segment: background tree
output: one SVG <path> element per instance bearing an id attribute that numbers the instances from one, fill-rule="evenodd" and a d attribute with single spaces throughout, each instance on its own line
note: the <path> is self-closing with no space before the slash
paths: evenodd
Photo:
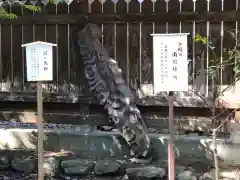
<path id="1" fill-rule="evenodd" d="M 12 6 L 17 5 L 29 10 L 29 11 L 36 12 L 41 12 L 42 10 L 42 8 L 41 7 L 37 5 L 25 4 L 25 2 L 20 1 L 16 0 L 15 2 L 14 0 Z M 0 6 L 0 18 L 3 19 L 16 19 L 18 16 L 15 14 L 11 12 L 8 12 L 4 6 Z M 53 0 L 48 0 L 48 3 L 50 3 L 54 4 L 58 2 L 64 2 L 60 0 L 61 1 Z"/>
<path id="2" fill-rule="evenodd" d="M 234 47 L 227 50 L 227 55 L 225 59 L 221 60 L 221 58 L 216 55 L 215 50 L 214 44 L 206 37 L 202 36 L 198 33 L 194 38 L 195 42 L 200 43 L 208 47 L 211 51 L 211 56 L 210 54 L 211 59 L 209 63 L 209 67 L 205 70 L 205 72 L 212 81 L 213 88 L 212 91 L 212 100 L 211 105 L 207 104 L 210 109 L 212 113 L 212 121 L 214 125 L 213 130 L 212 128 L 213 151 L 215 170 L 215 180 L 219 180 L 219 166 L 217 152 L 217 145 L 216 140 L 217 132 L 221 129 L 223 125 L 229 121 L 234 113 L 235 113 L 236 109 L 232 110 L 225 118 L 224 120 L 220 121 L 217 126 L 215 122 L 219 115 L 220 114 L 216 114 L 216 110 L 217 106 L 221 108 L 224 108 L 224 105 L 219 104 L 219 97 L 223 95 L 226 91 L 230 89 L 234 86 L 236 82 L 240 80 L 240 41 L 235 37 L 235 33 L 234 33 L 227 31 L 227 33 L 230 33 L 233 38 L 237 39 L 236 44 Z M 223 89 L 222 88 L 221 86 L 219 87 L 221 84 L 221 71 L 228 67 L 229 67 L 233 68 L 234 76 L 234 81 L 229 85 Z M 204 100 L 204 96 L 200 98 Z M 220 112 L 224 112 L 224 110 L 223 111 Z"/>

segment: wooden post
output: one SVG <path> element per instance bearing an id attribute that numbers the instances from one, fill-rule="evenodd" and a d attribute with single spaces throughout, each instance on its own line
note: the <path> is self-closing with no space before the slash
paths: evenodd
<path id="1" fill-rule="evenodd" d="M 174 136 L 174 111 L 173 96 L 173 92 L 189 91 L 188 78 L 188 47 L 187 49 L 188 38 L 187 40 L 188 33 L 168 33 L 166 34 L 152 34 L 154 38 L 153 39 L 153 67 L 154 65 L 153 71 L 153 75 L 154 93 L 165 92 L 169 92 L 168 96 L 169 112 L 169 130 L 168 153 L 168 180 L 175 180 L 175 169 Z"/>
<path id="2" fill-rule="evenodd" d="M 38 180 L 44 180 L 44 171 L 43 167 L 44 157 L 44 150 L 43 143 L 44 139 L 43 118 L 43 110 L 42 89 L 42 81 L 53 81 L 53 65 L 52 58 L 53 54 L 52 49 L 53 46 L 58 46 L 55 44 L 45 42 L 38 41 L 34 42 L 25 44 L 22 44 L 21 47 L 26 47 L 26 55 L 27 81 L 36 82 L 37 82 L 37 115 L 38 137 Z"/>
<path id="3" fill-rule="evenodd" d="M 169 104 L 169 133 L 168 150 L 168 168 L 169 180 L 175 180 L 175 162 L 174 145 L 174 133 L 173 135 L 174 127 L 174 114 L 173 97 L 173 92 L 169 92 L 168 102 Z"/>
<path id="4" fill-rule="evenodd" d="M 44 155 L 43 157 L 44 152 L 43 141 L 44 137 L 43 122 L 43 109 L 42 92 L 42 85 L 41 81 L 38 81 L 37 84 L 37 110 L 38 116 L 37 116 L 38 134 L 38 180 L 44 180 L 44 171 L 43 167 Z"/>

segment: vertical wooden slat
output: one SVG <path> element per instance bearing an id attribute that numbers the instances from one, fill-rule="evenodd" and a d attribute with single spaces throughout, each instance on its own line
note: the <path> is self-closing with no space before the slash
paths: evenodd
<path id="1" fill-rule="evenodd" d="M 127 72 L 126 75 L 127 73 L 127 84 L 130 85 L 130 61 L 129 46 L 129 23 L 127 23 L 126 30 L 127 31 L 126 36 L 126 44 L 127 48 L 126 57 L 127 61 L 126 59 L 127 63 L 126 61 L 127 65 L 126 63 Z M 129 3 L 126 2 L 127 6 L 126 11 L 126 13 L 129 13 Z"/>
<path id="2" fill-rule="evenodd" d="M 22 61 L 21 59 L 22 63 L 22 82 L 23 90 L 26 90 L 25 85 L 25 77 L 26 79 L 25 70 L 26 66 L 25 65 L 25 57 L 24 48 L 21 48 L 22 52 Z M 21 44 L 25 43 L 24 42 L 24 26 L 25 25 L 21 24 Z M 22 8 L 21 6 L 21 15 L 24 16 L 23 6 Z"/>
<path id="3" fill-rule="evenodd" d="M 91 7 L 90 5 L 91 9 L 91 13 L 101 13 L 102 11 L 102 5 L 100 1 L 98 0 L 92 0 Z"/>
<path id="4" fill-rule="evenodd" d="M 153 85 L 153 71 L 154 65 L 153 56 L 153 52 L 152 51 L 148 52 L 152 55 L 151 57 L 152 61 L 151 72 L 152 76 L 151 79 L 152 81 L 151 82 Z M 155 22 L 152 22 L 152 33 L 155 34 Z M 155 5 L 156 1 L 154 0 L 153 1 L 153 3 L 152 12 L 155 13 L 155 7 L 156 9 Z M 155 94 L 154 90 L 153 89 L 152 93 Z M 152 44 L 152 48 L 153 50 L 153 46 Z M 152 40 L 152 37 L 151 38 Z"/>
<path id="5" fill-rule="evenodd" d="M 77 33 L 79 29 L 79 26 L 73 25 L 71 25 L 71 54 L 73 74 L 73 82 L 76 87 L 74 91 L 75 92 L 79 93 L 82 95 L 88 95 L 89 92 L 87 80 L 85 79 L 84 70 L 84 64 L 81 58 L 80 59 L 80 54 L 79 50 Z M 86 1 L 73 1 L 71 4 L 71 15 L 74 11 L 75 14 L 84 13 L 90 13 L 91 11 L 91 4 L 93 1 L 94 0 L 90 0 Z M 84 23 L 81 23 L 81 27 L 83 24 Z"/>
<path id="6" fill-rule="evenodd" d="M 35 41 L 45 41 L 45 25 L 34 25 L 34 38 L 33 36 L 34 40 Z"/>
<path id="7" fill-rule="evenodd" d="M 192 74 L 192 86 L 195 82 L 195 78 L 196 64 L 196 45 L 195 41 L 193 41 L 192 46 L 192 67 L 193 65 L 192 69 L 193 67 Z M 195 37 L 196 35 L 196 23 L 194 20 L 192 26 L 192 36 Z M 193 0 L 193 11 L 196 12 L 196 0 Z"/>
<path id="8" fill-rule="evenodd" d="M 34 41 L 45 41 L 46 39 L 45 25 L 43 24 L 40 25 L 38 24 L 35 25 L 34 23 L 34 33 L 33 31 L 34 38 L 33 36 Z M 36 16 L 46 13 L 45 12 L 45 8 L 44 4 L 43 4 L 40 2 L 36 3 L 36 5 L 40 7 L 41 7 L 42 11 L 43 12 L 37 12 L 33 14 Z"/>
<path id="9" fill-rule="evenodd" d="M 2 26 L 0 23 L 0 82 L 1 80 L 0 87 L 0 91 L 2 91 L 2 87 L 3 77 L 3 68 L 2 55 L 3 55 L 2 52 Z"/>
<path id="10" fill-rule="evenodd" d="M 48 91 L 52 93 L 56 93 L 58 89 L 58 71 L 57 67 L 58 67 L 56 58 L 57 54 L 58 44 L 56 38 L 58 33 L 56 30 L 56 25 L 45 24 L 40 28 L 43 30 L 44 34 L 42 34 L 42 39 L 44 39 L 44 41 L 55 44 L 57 44 L 57 47 L 53 47 L 53 82 L 48 82 Z M 49 4 L 48 6 L 44 6 L 44 13 L 55 13 L 56 11 L 56 9 L 55 9 L 57 5 L 53 4 Z"/>
<path id="11" fill-rule="evenodd" d="M 139 25 L 139 85 L 143 84 L 142 83 L 142 22 L 140 22 Z M 142 1 L 140 1 L 139 4 L 139 12 L 141 15 L 142 11 Z"/>
<path id="12" fill-rule="evenodd" d="M 153 83 L 152 72 L 153 59 L 152 56 L 152 49 L 153 44 L 152 42 L 152 38 L 151 34 L 154 33 L 154 29 L 155 23 L 153 22 L 142 22 L 140 43 L 141 47 L 140 52 L 141 50 L 141 85 L 140 83 L 141 92 L 145 92 L 145 90 L 143 91 L 142 87 L 146 86 L 146 84 L 150 84 Z M 155 8 L 155 0 L 139 0 L 140 3 L 141 1 L 141 13 L 144 14 L 150 11 L 152 11 L 154 14 Z M 147 91 L 150 93 L 152 92 Z"/>
<path id="13" fill-rule="evenodd" d="M 129 1 L 129 12 L 134 14 L 135 13 L 139 13 L 139 1 L 137 0 L 126 0 L 124 1 Z"/>
<path id="14" fill-rule="evenodd" d="M 36 37 L 35 30 L 35 24 L 33 24 L 32 27 L 33 27 L 32 31 L 34 32 L 32 32 L 33 38 L 32 36 L 34 42 L 36 39 L 35 35 Z M 34 16 L 35 14 L 33 11 L 32 15 Z"/>
<path id="15" fill-rule="evenodd" d="M 221 45 L 220 49 L 221 47 L 220 51 L 221 49 L 220 54 L 220 62 L 222 65 L 223 61 L 223 45 L 224 31 L 224 21 L 221 21 L 221 32 L 220 30 L 221 36 Z M 223 83 L 223 68 L 221 68 L 220 77 L 220 84 L 222 87 Z M 222 4 L 221 9 L 221 11 L 224 11 L 224 0 L 221 0 Z M 221 89 L 222 91 L 222 88 Z"/>
<path id="16" fill-rule="evenodd" d="M 2 62 L 4 68 L 2 70 L 3 74 L 3 78 L 4 84 L 5 85 L 1 84 L 6 87 L 1 87 L 5 90 L 3 91 L 7 91 L 11 90 L 6 86 L 9 86 L 5 83 L 11 83 L 9 82 L 11 75 L 11 54 L 10 56 L 11 51 L 9 47 L 11 47 L 11 38 L 10 25 L 3 25 L 2 28 L 2 35 L 3 33 L 2 40 L 2 54 L 4 59 L 3 60 L 3 64 Z"/>
<path id="17" fill-rule="evenodd" d="M 168 14 L 169 10 L 169 0 L 165 0 L 166 4 L 166 8 L 165 10 Z M 170 32 L 169 31 L 169 25 L 167 21 L 166 23 L 166 33 Z"/>
<path id="18" fill-rule="evenodd" d="M 12 76 L 12 72 L 11 67 L 12 69 L 11 63 L 12 65 L 11 54 L 11 42 L 12 44 L 11 37 L 11 25 L 2 25 L 2 45 L 2 55 L 3 59 L 2 64 L 4 68 L 2 69 L 3 75 L 2 91 L 6 91 L 7 92 L 11 90 L 11 85 L 12 81 L 11 76 Z M 6 5 L 5 7 L 7 11 L 10 11 L 10 7 Z"/>
<path id="19" fill-rule="evenodd" d="M 22 91 L 22 82 L 24 78 L 22 71 L 23 71 L 22 65 L 22 61 L 25 59 L 22 59 L 22 50 L 21 46 L 22 42 L 22 26 L 20 25 L 11 25 L 10 28 L 10 36 L 11 46 L 9 47 L 11 51 L 11 75 L 12 87 L 12 91 Z M 17 15 L 21 15 L 21 7 L 17 5 L 13 6 L 11 6 L 11 12 Z"/>
<path id="20" fill-rule="evenodd" d="M 78 40 L 77 41 L 76 26 L 74 25 L 70 25 L 69 28 L 69 32 L 70 35 L 69 40 L 69 55 L 71 64 L 70 65 L 70 72 L 71 84 L 70 86 L 71 92 L 76 93 L 78 93 L 83 90 L 84 79 L 83 78 L 79 78 L 79 76 L 83 77 L 83 72 L 80 75 L 78 71 L 83 71 L 81 70 L 79 68 L 79 52 L 74 52 L 77 50 L 79 50 L 79 48 L 76 48 Z M 70 14 L 73 14 L 86 13 L 88 8 L 84 2 L 73 1 L 69 6 L 70 6 Z"/>
<path id="21" fill-rule="evenodd" d="M 181 14 L 182 10 L 182 1 L 184 0 L 179 0 L 179 11 Z M 179 33 L 182 33 L 182 22 L 179 22 Z"/>
<path id="22" fill-rule="evenodd" d="M 104 32 L 104 24 L 101 24 L 101 29 L 102 33 L 101 42 L 103 46 L 104 44 L 104 34 L 103 36 Z M 104 5 L 105 1 L 104 0 L 100 0 L 101 6 L 101 13 L 104 14 Z"/>
<path id="23" fill-rule="evenodd" d="M 47 42 L 47 24 L 44 24 L 44 41 Z M 44 8 L 46 8 L 45 6 Z"/>
<path id="24" fill-rule="evenodd" d="M 153 29 L 152 23 L 145 23 L 143 24 L 142 35 L 142 83 L 145 84 L 152 84 L 153 82 L 153 51 L 152 53 L 153 46 L 151 33 L 155 33 L 155 29 Z M 149 90 L 148 93 L 154 93 L 150 91 L 152 89 L 147 89 Z"/>
<path id="25" fill-rule="evenodd" d="M 237 20 L 235 23 L 235 45 L 237 45 L 239 40 L 238 39 L 239 34 L 238 33 L 239 30 L 238 27 L 239 29 L 238 22 Z M 236 10 L 235 8 L 236 12 L 239 8 L 239 4 L 238 0 L 236 0 L 236 8 L 235 6 Z M 236 56 L 235 59 L 235 63 L 234 63 L 236 66 Z M 236 81 L 236 79 L 233 79 L 233 81 Z"/>
<path id="26" fill-rule="evenodd" d="M 156 0 L 155 5 L 155 10 L 159 12 L 166 12 L 166 0 Z"/>
<path id="27" fill-rule="evenodd" d="M 122 24 L 116 24 L 116 40 L 114 40 L 116 44 L 116 49 L 115 51 L 117 59 L 118 65 L 121 69 L 123 73 L 123 77 L 127 84 L 127 47 L 126 45 L 127 27 L 125 23 L 120 23 Z"/>
<path id="28" fill-rule="evenodd" d="M 42 29 L 44 29 L 44 33 L 43 37 L 44 41 L 55 44 L 57 44 L 57 47 L 54 47 L 52 48 L 53 52 L 53 82 L 47 82 L 49 83 L 48 88 L 51 93 L 56 93 L 58 89 L 58 69 L 57 54 L 58 45 L 56 37 L 57 37 L 58 32 L 56 32 L 56 25 L 43 25 Z M 51 5 L 54 6 L 56 5 Z"/>
<path id="29" fill-rule="evenodd" d="M 55 39 L 57 46 L 55 53 L 56 61 L 56 69 L 55 67 L 56 71 L 56 84 L 57 88 L 56 91 L 59 92 L 59 51 L 58 53 L 59 46 L 58 48 L 59 44 L 58 46 L 59 33 L 58 24 L 56 24 L 55 27 Z M 55 7 L 55 13 L 57 16 L 58 12 L 58 4 L 56 4 Z"/>
<path id="30" fill-rule="evenodd" d="M 67 27 L 67 63 L 68 61 L 67 65 L 68 69 L 67 68 L 68 76 L 68 81 L 71 81 L 71 65 L 70 50 L 70 24 L 68 24 Z M 70 15 L 70 6 L 68 3 L 67 8 L 67 14 Z"/>
<path id="31" fill-rule="evenodd" d="M 137 90 L 139 85 L 139 45 L 140 47 L 139 40 L 139 23 L 129 23 L 129 61 L 130 67 L 129 65 L 130 71 L 130 85 L 133 89 Z M 140 9 L 139 2 L 138 0 L 132 0 L 130 1 L 129 2 L 128 13 L 139 13 Z M 129 1 L 124 0 L 127 2 Z"/>
<path id="32" fill-rule="evenodd" d="M 165 0 L 166 4 L 165 8 L 165 12 L 169 13 L 169 1 L 171 0 Z M 169 22 L 166 22 L 165 25 L 165 33 L 169 33 L 169 29 L 170 25 L 169 27 Z M 167 96 L 169 94 L 166 92 L 161 92 L 161 95 Z"/>
<path id="33" fill-rule="evenodd" d="M 32 38 L 33 42 L 36 41 L 36 29 L 35 31 L 36 28 L 34 23 L 32 26 Z M 32 89 L 31 87 L 31 90 L 36 91 L 36 88 L 35 83 L 28 83 L 32 85 L 30 87 L 34 86 L 33 87 Z M 33 11 L 32 15 L 34 16 L 35 14 Z"/>
<path id="34" fill-rule="evenodd" d="M 117 62 L 117 26 L 115 22 L 114 25 L 114 58 Z M 114 3 L 114 13 L 116 13 L 116 3 Z"/>
<path id="35" fill-rule="evenodd" d="M 14 66 L 13 59 L 13 26 L 11 23 L 10 28 L 10 60 L 11 64 L 10 62 L 11 69 L 10 73 L 11 72 L 10 76 L 11 82 L 12 84 L 14 77 L 13 71 L 15 70 L 13 70 Z M 12 5 L 10 5 L 10 11 L 12 14 Z"/>
<path id="36" fill-rule="evenodd" d="M 127 33 L 126 28 L 126 23 L 122 23 L 116 24 L 115 22 L 114 27 L 114 56 L 116 59 L 120 68 L 122 69 L 123 75 L 124 80 L 125 78 L 126 83 L 128 83 L 127 72 L 127 52 L 126 39 Z M 114 5 L 114 13 L 118 13 L 126 11 L 126 7 L 124 10 L 124 7 L 120 1 L 116 0 L 112 0 L 112 1 Z M 126 5 L 126 2 L 125 1 L 121 1 L 124 2 Z M 116 8 L 119 6 L 120 4 L 120 8 Z"/>
<path id="37" fill-rule="evenodd" d="M 126 0 L 118 0 L 117 6 L 116 9 L 117 7 L 117 12 L 127 12 L 127 4 L 129 3 L 126 3 Z"/>
<path id="38" fill-rule="evenodd" d="M 155 5 L 156 1 L 154 0 L 152 0 L 152 12 L 155 13 Z M 152 22 L 152 31 L 154 35 L 155 32 L 155 22 Z"/>
<path id="39" fill-rule="evenodd" d="M 93 1 L 89 0 L 88 1 L 88 13 L 91 13 L 91 5 Z"/>
<path id="40" fill-rule="evenodd" d="M 69 73 L 68 69 L 69 65 L 68 52 L 68 38 L 69 40 L 68 33 L 68 25 L 58 25 L 58 47 L 58 56 L 59 74 L 58 78 L 59 86 L 59 92 L 64 93 L 68 93 L 69 87 Z M 68 14 L 68 5 L 65 3 L 59 3 L 57 9 L 58 14 Z"/>
<path id="41" fill-rule="evenodd" d="M 220 12 L 221 10 L 222 5 L 221 1 L 223 0 L 211 0 L 210 3 L 210 7 L 211 11 Z"/>
<path id="42" fill-rule="evenodd" d="M 179 11 L 181 14 L 182 10 L 182 1 L 184 0 L 179 0 Z M 179 33 L 182 33 L 182 22 L 179 22 Z M 183 92 L 180 92 L 176 94 L 179 94 L 180 97 L 183 97 L 184 93 L 183 95 Z"/>
<path id="43" fill-rule="evenodd" d="M 117 4 L 118 0 L 101 0 L 99 1 L 104 1 L 104 13 L 106 14 L 111 13 L 111 14 L 115 12 L 117 8 L 117 6 L 114 6 Z M 114 23 L 112 23 L 112 26 L 114 26 Z"/>
<path id="44" fill-rule="evenodd" d="M 208 93 L 209 89 L 208 87 L 209 81 L 208 71 L 209 65 L 209 48 L 207 44 L 206 46 L 206 70 L 207 68 L 206 75 L 206 84 L 205 95 L 207 98 L 209 91 Z M 209 20 L 208 22 L 207 20 L 206 28 L 206 32 L 207 40 L 209 40 L 210 24 Z M 210 11 L 210 0 L 207 0 L 207 11 Z"/>
<path id="45" fill-rule="evenodd" d="M 132 24 L 131 22 L 131 26 L 129 23 L 129 47 L 130 65 L 130 83 L 133 89 L 134 88 L 136 90 L 139 83 L 139 64 L 138 66 L 139 58 L 139 40 L 138 36 L 139 34 L 138 32 L 139 28 L 138 24 Z"/>
<path id="46" fill-rule="evenodd" d="M 33 42 L 33 25 L 29 25 L 31 24 L 27 25 L 22 25 L 22 44 L 30 43 Z M 25 80 L 24 83 L 24 90 L 27 91 L 35 91 L 35 87 L 37 87 L 33 84 L 35 83 L 30 83 Z M 26 56 L 25 50 L 23 47 L 22 50 L 23 52 L 22 69 L 24 69 L 27 67 L 25 66 Z M 24 8 L 22 8 L 22 14 L 26 16 L 30 16 L 34 14 L 28 10 Z M 26 71 L 24 71 L 24 78 L 26 78 Z"/>

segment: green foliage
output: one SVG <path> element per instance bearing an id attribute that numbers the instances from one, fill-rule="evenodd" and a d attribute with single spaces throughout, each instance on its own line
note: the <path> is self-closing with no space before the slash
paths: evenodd
<path id="1" fill-rule="evenodd" d="M 24 8 L 29 10 L 33 12 L 41 12 L 42 10 L 40 6 L 33 5 L 29 5 L 23 4 L 23 6 Z"/>
<path id="2" fill-rule="evenodd" d="M 49 0 L 49 3 L 52 4 L 56 4 L 58 2 L 55 0 Z"/>
<path id="3" fill-rule="evenodd" d="M 207 38 L 207 37 L 202 36 L 199 34 L 198 34 L 194 37 L 193 37 L 195 41 L 195 42 L 199 42 L 203 44 L 208 44 L 209 42 Z"/>
<path id="4" fill-rule="evenodd" d="M 0 19 L 11 19 L 9 20 L 16 19 L 18 16 L 16 14 L 9 12 L 5 11 L 7 10 L 5 9 L 1 6 L 0 7 Z M 30 5 L 19 3 L 20 4 L 16 4 L 14 5 L 19 5 L 26 9 L 27 9 L 32 12 L 42 12 L 42 8 L 40 6 L 36 5 Z M 51 4 L 61 3 L 64 1 L 62 0 L 49 0 L 50 5 Z"/>
<path id="5" fill-rule="evenodd" d="M 18 16 L 16 14 L 9 12 L 8 12 L 4 9 L 5 8 L 1 6 L 0 9 L 0 18 L 3 19 L 11 19 L 9 20 L 16 19 Z M 41 12 L 41 10 L 42 10 L 40 6 L 34 5 L 20 4 L 23 8 L 27 9 L 33 12 Z M 53 1 L 55 0 L 51 0 Z"/>
<path id="6" fill-rule="evenodd" d="M 229 67 L 233 68 L 234 74 L 236 80 L 240 79 L 240 44 L 238 41 L 236 44 L 233 48 L 228 49 L 225 57 L 221 62 L 221 58 L 216 56 L 216 54 L 214 50 L 216 48 L 212 45 L 214 44 L 206 37 L 202 36 L 199 34 L 198 34 L 194 37 L 194 41 L 205 45 L 211 50 L 211 54 L 210 57 L 212 58 L 209 62 L 209 66 L 207 70 L 206 71 L 209 77 L 212 78 L 217 84 L 220 80 L 219 75 L 221 70 L 227 68 L 225 67 Z M 232 36 L 234 34 L 230 32 L 229 32 Z"/>
<path id="7" fill-rule="evenodd" d="M 17 17 L 14 13 L 10 13 L 6 12 L 6 10 L 2 7 L 0 7 L 0 18 L 3 19 L 16 19 Z"/>

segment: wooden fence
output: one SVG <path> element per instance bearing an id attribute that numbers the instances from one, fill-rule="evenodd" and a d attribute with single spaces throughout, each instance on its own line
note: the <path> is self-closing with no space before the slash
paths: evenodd
<path id="1" fill-rule="evenodd" d="M 75 0 L 72 2 L 55 4 L 45 4 L 38 2 L 36 4 L 42 6 L 42 13 L 34 13 L 15 5 L 4 6 L 10 11 L 20 16 L 15 20 L 2 20 L 0 26 L 0 82 L 1 99 L 8 100 L 30 100 L 34 94 L 36 85 L 26 82 L 25 52 L 20 45 L 26 43 L 39 40 L 55 43 L 59 46 L 54 50 L 54 82 L 45 84 L 45 93 L 49 101 L 66 101 L 71 95 L 70 102 L 76 102 L 80 101 L 79 97 L 87 97 L 87 84 L 84 82 L 82 62 L 77 53 L 75 46 L 76 39 L 75 34 L 79 24 L 87 17 L 88 21 L 98 24 L 102 28 L 103 34 L 101 41 L 108 50 L 112 57 L 116 59 L 123 71 L 126 81 L 131 87 L 137 91 L 144 84 L 152 84 L 152 40 L 151 33 L 167 33 L 186 32 L 190 33 L 189 41 L 190 77 L 190 84 L 194 84 L 198 73 L 203 68 L 207 68 L 211 58 L 209 48 L 195 43 L 191 38 L 198 33 L 210 39 L 216 46 L 215 50 L 218 57 L 223 60 L 226 55 L 228 48 L 232 47 L 236 44 L 238 33 L 238 22 L 240 19 L 240 14 L 238 0 L 162 0 L 95 0 Z M 224 69 L 221 74 L 221 85 L 226 85 L 232 83 L 233 79 L 233 73 L 232 69 Z M 210 79 L 206 77 L 204 78 L 205 90 L 204 95 L 208 96 L 211 84 Z"/>

